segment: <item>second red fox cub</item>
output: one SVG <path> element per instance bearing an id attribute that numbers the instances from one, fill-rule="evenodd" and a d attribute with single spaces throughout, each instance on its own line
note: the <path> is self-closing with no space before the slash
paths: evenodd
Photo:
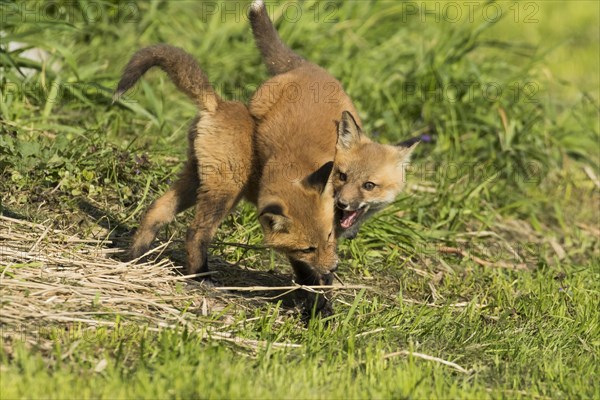
<path id="1" fill-rule="evenodd" d="M 370 216 L 393 202 L 402 189 L 405 179 L 405 170 L 414 149 L 418 142 L 409 147 L 386 145 L 373 142 L 363 134 L 359 126 L 348 111 L 343 113 L 332 177 L 337 210 L 336 219 L 342 237 L 351 238 L 356 236 L 361 224 Z"/>
<path id="2" fill-rule="evenodd" d="M 351 238 L 356 236 L 360 226 L 369 216 L 393 202 L 402 189 L 404 181 L 404 170 L 416 145 L 405 147 L 385 145 L 374 142 L 362 133 L 356 111 L 352 108 L 345 108 L 338 125 L 338 134 L 332 179 L 336 206 L 336 236 Z M 250 19 L 255 39 L 263 59 L 271 75 L 292 74 L 312 64 L 305 60 L 282 43 L 268 15 L 263 0 L 254 0 L 250 10 Z M 331 117 L 340 120 L 340 114 Z M 327 104 L 329 99 L 324 99 L 323 103 Z M 324 115 L 328 110 L 322 110 Z"/>

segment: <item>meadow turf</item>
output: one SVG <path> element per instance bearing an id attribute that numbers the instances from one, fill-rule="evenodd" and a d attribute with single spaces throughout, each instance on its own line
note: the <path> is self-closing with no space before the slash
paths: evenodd
<path id="1" fill-rule="evenodd" d="M 0 398 L 600 398 L 600 151 L 598 55 L 598 4 L 592 1 L 483 3 L 474 6 L 459 2 L 342 1 L 266 2 L 283 40 L 304 57 L 326 68 L 341 81 L 358 109 L 366 131 L 380 142 L 395 143 L 416 135 L 429 135 L 416 151 L 403 196 L 363 226 L 356 240 L 340 242 L 340 279 L 357 288 L 333 291 L 334 316 L 305 322 L 294 299 L 276 297 L 282 292 L 221 292 L 208 288 L 198 289 L 182 281 L 173 286 L 173 296 L 159 301 L 180 313 L 180 322 L 161 327 L 159 310 L 142 320 L 117 312 L 99 296 L 83 297 L 79 308 L 87 317 L 57 324 L 56 315 L 74 316 L 55 299 L 69 300 L 64 293 L 16 289 L 28 270 L 27 283 L 77 287 L 78 282 L 48 280 L 53 266 L 25 257 L 16 259 L 9 245 L 17 227 L 8 218 L 30 221 L 81 238 L 102 240 L 124 250 L 146 206 L 168 188 L 185 160 L 187 128 L 198 110 L 159 71 L 149 72 L 126 97 L 112 105 L 112 92 L 125 64 L 136 49 L 159 42 L 171 43 L 192 53 L 224 98 L 246 101 L 267 75 L 253 42 L 245 13 L 248 3 L 187 1 L 103 2 L 0 2 L 0 196 Z M 242 204 L 224 221 L 211 252 L 219 286 L 290 286 L 292 270 L 281 256 L 260 246 L 262 237 L 253 206 Z M 192 213 L 186 212 L 158 236 L 162 242 L 173 239 L 158 257 L 183 266 L 185 227 Z M 51 58 L 42 63 L 25 58 L 10 42 L 46 50 Z M 51 243 L 53 231 L 42 229 L 24 249 Z M 32 319 L 28 299 L 43 306 Z M 83 247 L 70 243 L 63 250 L 76 255 Z M 190 298 L 195 295 L 212 305 L 207 308 Z"/>

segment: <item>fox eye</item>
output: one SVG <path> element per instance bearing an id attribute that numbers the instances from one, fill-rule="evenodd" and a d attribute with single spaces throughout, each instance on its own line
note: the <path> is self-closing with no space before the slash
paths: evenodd
<path id="1" fill-rule="evenodd" d="M 341 172 L 339 172 L 339 177 L 340 181 L 345 182 L 347 179 L 347 175 L 345 173 Z"/>
<path id="2" fill-rule="evenodd" d="M 305 253 L 303 254 L 307 254 L 314 253 L 316 251 L 316 247 L 312 246 L 311 247 L 305 248 L 300 250 L 300 252 Z"/>
<path id="3" fill-rule="evenodd" d="M 372 182 L 371 183 L 370 181 L 363 184 L 363 188 L 368 191 L 369 191 L 373 190 L 376 185 Z"/>

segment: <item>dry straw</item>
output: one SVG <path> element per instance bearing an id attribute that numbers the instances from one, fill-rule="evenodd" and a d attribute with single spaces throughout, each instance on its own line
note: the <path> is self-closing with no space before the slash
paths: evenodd
<path id="1" fill-rule="evenodd" d="M 365 289 L 378 292 L 373 288 L 362 285 L 350 285 L 319 287 L 292 285 L 263 286 L 248 284 L 244 286 L 209 287 L 195 283 L 178 271 L 178 267 L 167 257 L 158 257 L 157 261 L 139 262 L 123 262 L 110 256 L 120 251 L 109 247 L 110 241 L 81 238 L 50 227 L 0 215 L 0 325 L 6 351 L 11 351 L 10 344 L 17 339 L 49 351 L 58 334 L 73 330 L 83 332 L 83 337 L 90 339 L 101 329 L 119 331 L 125 322 L 129 333 L 133 327 L 150 331 L 184 327 L 208 340 L 219 340 L 247 348 L 252 354 L 258 347 L 285 348 L 302 347 L 295 343 L 267 342 L 235 336 L 237 322 L 230 317 L 206 318 L 226 308 L 248 308 L 265 299 L 272 300 L 294 291 L 350 290 Z M 461 372 L 469 372 L 457 364 L 431 356 L 403 350 L 383 357 L 412 356 L 445 364 Z M 169 243 L 165 243 L 153 249 L 151 253 L 161 254 Z M 253 293 L 253 298 L 234 296 L 231 292 Z M 270 292 L 272 296 L 254 296 L 253 292 Z M 228 281 L 241 282 L 245 279 L 235 277 Z M 359 335 L 379 332 L 383 328 Z M 467 303 L 450 306 L 464 307 Z"/>
<path id="2" fill-rule="evenodd" d="M 181 274 L 178 267 L 168 257 L 158 257 L 156 261 L 138 262 L 124 262 L 112 257 L 121 250 L 108 247 L 111 241 L 82 238 L 50 227 L 0 215 L 0 326 L 5 342 L 18 335 L 26 341 L 35 336 L 36 346 L 43 337 L 38 332 L 45 327 L 70 329 L 74 327 L 89 329 L 105 328 L 116 329 L 119 322 L 154 330 L 185 327 L 203 336 L 251 347 L 257 347 L 262 342 L 236 337 L 226 330 L 233 322 L 231 317 L 206 318 L 225 309 L 249 308 L 266 299 L 278 298 L 282 295 L 296 290 L 318 291 L 323 288 L 294 285 L 278 286 L 236 286 L 213 288 L 196 283 Z M 272 291 L 273 296 L 246 298 L 230 292 Z M 275 347 L 296 347 L 299 345 L 287 343 L 269 343 Z M 151 253 L 160 254 L 169 243 L 156 247 Z M 360 286 L 334 287 L 334 289 L 356 289 Z M 236 283 L 242 281 L 241 277 L 228 280 Z"/>
<path id="3" fill-rule="evenodd" d="M 15 333 L 27 339 L 30 335 L 40 339 L 39 328 L 51 327 L 68 329 L 74 325 L 88 327 L 113 326 L 118 319 L 145 326 L 166 327 L 184 324 L 195 315 L 180 311 L 200 306 L 204 300 L 202 290 L 185 291 L 179 282 L 182 278 L 176 271 L 172 262 L 164 258 L 156 262 L 135 263 L 119 261 L 109 257 L 117 251 L 106 247 L 109 242 L 92 239 L 83 239 L 55 229 L 25 221 L 0 216 L 0 293 L 1 299 L 0 322 L 5 339 Z"/>

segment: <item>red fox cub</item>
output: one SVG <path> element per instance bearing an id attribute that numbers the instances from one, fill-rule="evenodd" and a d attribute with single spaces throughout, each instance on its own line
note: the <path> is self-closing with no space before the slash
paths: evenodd
<path id="1" fill-rule="evenodd" d="M 200 113 L 190 128 L 188 159 L 182 174 L 169 191 L 151 205 L 133 239 L 130 256 L 136 258 L 144 254 L 150 247 L 159 229 L 174 218 L 176 214 L 194 205 L 197 211 L 186 238 L 187 274 L 208 271 L 207 249 L 221 221 L 243 197 L 257 205 L 260 222 L 263 228 L 265 244 L 285 254 L 291 263 L 299 284 L 310 285 L 330 284 L 337 263 L 333 192 L 329 181 L 335 149 L 335 139 L 323 141 L 322 137 L 335 138 L 336 130 L 332 117 L 351 105 L 344 98 L 327 113 L 322 114 L 320 105 L 311 102 L 307 86 L 316 79 L 328 82 L 332 79 L 317 67 L 273 79 L 258 90 L 251 103 L 257 126 L 243 103 L 221 100 L 192 56 L 180 49 L 167 45 L 158 45 L 137 51 L 126 66 L 115 95 L 119 96 L 134 85 L 148 69 L 157 66 L 164 70 L 178 88 L 197 103 Z M 316 301 L 316 310 L 323 314 L 332 311 L 326 299 L 310 295 L 308 307 Z M 292 103 L 284 101 L 290 94 L 290 87 L 299 89 L 300 101 Z"/>
<path id="2" fill-rule="evenodd" d="M 405 170 L 411 155 L 418 142 L 406 147 L 379 144 L 372 141 L 363 134 L 359 126 L 350 113 L 344 111 L 340 125 L 334 171 L 332 177 L 335 194 L 335 200 L 337 209 L 336 220 L 341 237 L 354 238 L 357 234 L 361 224 L 373 214 L 393 202 L 402 189 L 405 179 Z"/>
<path id="3" fill-rule="evenodd" d="M 173 220 L 176 214 L 196 205 L 194 221 L 188 231 L 186 243 L 187 259 L 187 274 L 194 274 L 208 271 L 207 252 L 210 241 L 221 221 L 237 203 L 248 188 L 253 164 L 253 139 L 254 123 L 245 105 L 234 101 L 223 101 L 213 89 L 204 73 L 191 55 L 180 49 L 169 45 L 161 44 L 141 49 L 135 53 L 127 65 L 119 82 L 114 96 L 115 100 L 133 86 L 148 69 L 157 66 L 165 71 L 176 86 L 196 103 L 199 109 L 199 115 L 190 126 L 188 134 L 188 159 L 179 178 L 164 195 L 155 201 L 146 212 L 134 237 L 129 253 L 131 258 L 138 258 L 149 250 L 160 228 Z M 234 171 L 229 169 L 236 164 L 242 166 Z"/>
<path id="4" fill-rule="evenodd" d="M 336 206 L 335 219 L 337 236 L 351 238 L 355 237 L 361 224 L 371 215 L 393 202 L 402 189 L 404 178 L 404 169 L 416 144 L 406 148 L 379 144 L 372 141 L 362 133 L 357 113 L 340 86 L 328 87 L 329 92 L 334 88 L 335 98 L 322 99 L 322 106 L 334 101 L 338 107 L 322 107 L 312 115 L 307 114 L 307 118 L 315 118 L 317 114 L 327 117 L 320 120 L 339 120 L 336 150 L 332 177 Z M 311 68 L 321 70 L 295 53 L 283 43 L 267 14 L 263 0 L 255 0 L 250 7 L 250 19 L 255 40 L 270 74 L 277 76 L 289 76 Z M 323 141 L 333 142 L 333 136 L 319 138 Z M 318 76 L 311 77 L 314 83 L 318 82 Z M 250 110 L 254 113 L 256 108 L 251 106 Z M 345 103 L 347 107 L 340 107 Z"/>

